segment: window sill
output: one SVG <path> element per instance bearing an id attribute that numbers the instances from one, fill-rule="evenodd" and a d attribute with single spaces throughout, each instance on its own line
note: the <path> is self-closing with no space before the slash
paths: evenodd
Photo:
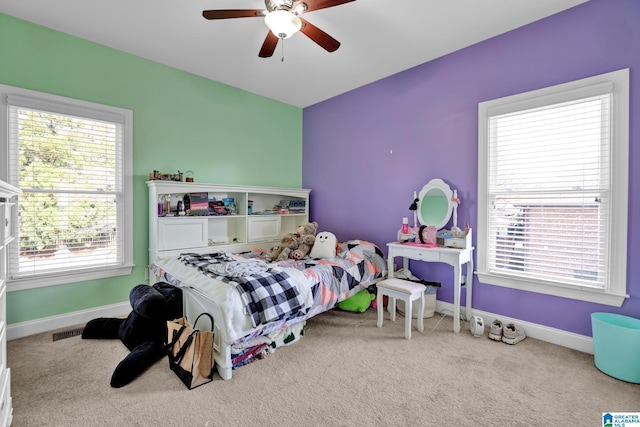
<path id="1" fill-rule="evenodd" d="M 24 290 L 66 284 L 121 276 L 130 275 L 134 265 L 128 265 L 117 267 L 99 269 L 73 273 L 50 275 L 39 277 L 33 277 L 18 279 L 12 279 L 7 282 L 7 292 Z"/>
<path id="2" fill-rule="evenodd" d="M 513 277 L 508 277 L 482 272 L 476 272 L 477 277 L 481 283 L 510 288 L 523 291 L 532 292 L 583 301 L 617 307 L 621 307 L 624 301 L 630 295 L 622 294 L 616 294 L 602 290 L 588 289 L 590 288 L 565 287 L 558 285 L 553 285 L 540 282 L 525 280 Z"/>

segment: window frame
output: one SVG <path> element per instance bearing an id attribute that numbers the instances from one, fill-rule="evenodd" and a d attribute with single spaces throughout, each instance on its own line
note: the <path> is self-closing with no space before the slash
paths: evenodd
<path id="1" fill-rule="evenodd" d="M 91 117 L 116 118 L 122 125 L 122 162 L 115 167 L 122 175 L 124 207 L 120 211 L 122 228 L 122 261 L 112 266 L 81 269 L 69 272 L 56 272 L 42 275 L 11 279 L 8 263 L 7 268 L 7 281 L 8 291 L 15 291 L 130 275 L 134 266 L 133 259 L 133 114 L 131 110 L 25 89 L 0 84 L 0 127 L 4 130 L 0 135 L 0 147 L 3 159 L 0 163 L 0 178 L 18 188 L 18 183 L 10 183 L 9 146 L 9 118 L 8 97 L 14 97 L 24 99 L 35 105 L 45 107 L 50 111 L 64 115 L 74 115 L 80 117 Z M 14 235 L 19 236 L 19 221 L 13 221 Z M 16 251 L 19 246 L 15 243 L 9 246 L 9 251 Z"/>
<path id="2" fill-rule="evenodd" d="M 627 291 L 628 198 L 629 174 L 629 68 L 527 92 L 478 103 L 478 181 L 477 256 L 476 273 L 480 282 L 493 285 L 566 298 L 620 307 L 628 296 Z M 586 98 L 595 91 L 601 90 L 605 86 L 610 87 L 612 95 L 610 113 L 611 124 L 610 145 L 610 177 L 611 211 L 609 221 L 609 280 L 604 289 L 596 289 L 565 284 L 559 284 L 515 277 L 514 273 L 502 275 L 488 270 L 489 239 L 488 230 L 490 218 L 489 189 L 489 118 L 493 115 L 513 111 L 519 111 L 540 106 L 551 105 L 576 98 L 576 94 Z"/>

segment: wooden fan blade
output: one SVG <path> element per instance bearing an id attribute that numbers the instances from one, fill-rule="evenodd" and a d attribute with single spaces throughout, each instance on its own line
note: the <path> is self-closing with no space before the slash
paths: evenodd
<path id="1" fill-rule="evenodd" d="M 341 42 L 339 42 L 328 34 L 301 18 L 303 25 L 300 31 L 320 46 L 329 52 L 333 52 L 339 48 Z"/>
<path id="2" fill-rule="evenodd" d="M 272 56 L 279 40 L 279 38 L 269 31 L 264 41 L 259 53 L 259 57 L 266 58 Z"/>
<path id="3" fill-rule="evenodd" d="M 258 9 L 231 9 L 227 10 L 206 10 L 202 12 L 203 17 L 210 20 L 221 19 L 237 18 L 248 17 L 258 17 L 266 15 L 266 11 Z"/>
<path id="4" fill-rule="evenodd" d="M 304 3 L 307 5 L 305 12 L 308 12 L 321 9 L 332 7 L 351 2 L 356 0 L 302 0 L 294 2 L 294 9 L 297 4 Z"/>

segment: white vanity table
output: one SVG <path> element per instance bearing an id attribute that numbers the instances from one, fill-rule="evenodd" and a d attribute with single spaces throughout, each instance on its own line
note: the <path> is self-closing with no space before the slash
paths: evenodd
<path id="1" fill-rule="evenodd" d="M 452 266 L 454 271 L 454 333 L 460 333 L 460 307 L 463 266 L 466 266 L 465 276 L 466 296 L 466 318 L 470 319 L 472 315 L 473 249 L 471 245 L 471 230 L 467 229 L 466 234 L 461 238 L 442 240 L 448 244 L 452 244 L 460 247 L 447 247 L 443 246 L 429 247 L 397 242 L 388 243 L 388 278 L 394 278 L 394 263 L 396 257 L 403 257 L 403 270 L 409 271 L 409 260 L 444 263 Z M 460 202 L 457 196 L 445 182 L 439 179 L 433 179 L 423 187 L 411 208 L 415 208 L 414 227 L 409 234 L 398 233 L 398 239 L 405 241 L 415 237 L 416 243 L 425 240 L 419 236 L 426 227 L 432 226 L 439 230 L 447 224 L 453 215 L 453 224 L 452 229 L 459 233 L 465 233 L 457 227 L 457 206 Z M 417 222 L 418 218 L 423 227 L 418 227 Z"/>
<path id="2" fill-rule="evenodd" d="M 416 246 L 411 246 L 397 242 L 387 244 L 388 250 L 388 277 L 393 279 L 394 263 L 395 257 L 402 257 L 405 271 L 409 269 L 409 260 L 416 260 L 426 262 L 436 262 L 450 264 L 454 269 L 454 332 L 459 334 L 460 328 L 460 301 L 462 282 L 462 266 L 466 264 L 466 315 L 468 320 L 472 315 L 472 298 L 473 252 L 474 248 L 459 249 L 442 247 L 432 248 L 428 248 Z"/>

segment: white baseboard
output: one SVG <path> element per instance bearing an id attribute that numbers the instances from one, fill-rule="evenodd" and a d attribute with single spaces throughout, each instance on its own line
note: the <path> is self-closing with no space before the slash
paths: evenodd
<path id="1" fill-rule="evenodd" d="M 527 336 L 532 338 L 562 346 L 590 354 L 594 354 L 592 337 L 582 335 L 525 321 L 479 310 L 473 308 L 473 315 L 482 317 L 485 325 L 485 335 L 487 335 L 491 324 L 496 319 L 500 320 L 503 324 L 510 323 L 514 323 L 523 327 Z M 452 315 L 454 307 L 452 303 L 436 301 L 436 312 Z M 466 330 L 469 331 L 468 322 L 461 327 L 461 332 L 465 330 L 464 325 L 466 325 Z M 461 310 L 465 309 L 462 306 Z"/>
<path id="2" fill-rule="evenodd" d="M 73 326 L 83 324 L 94 318 L 103 317 L 116 317 L 125 316 L 132 311 L 129 301 L 125 302 L 74 312 L 13 324 L 7 325 L 7 340 L 16 339 L 36 334 Z"/>
<path id="3" fill-rule="evenodd" d="M 16 339 L 31 335 L 86 323 L 90 320 L 99 317 L 114 317 L 125 316 L 132 310 L 129 301 L 121 303 L 39 319 L 15 324 L 7 325 L 7 336 L 8 340 Z M 485 325 L 485 331 L 489 330 L 491 323 L 498 318 L 503 324 L 510 323 L 516 323 L 523 327 L 528 337 L 534 338 L 587 353 L 593 354 L 593 338 L 545 326 L 474 309 L 473 315 L 482 317 Z M 451 315 L 453 311 L 453 304 L 436 300 L 436 312 Z M 464 324 L 462 328 L 462 332 L 468 330 L 468 324 Z"/>

